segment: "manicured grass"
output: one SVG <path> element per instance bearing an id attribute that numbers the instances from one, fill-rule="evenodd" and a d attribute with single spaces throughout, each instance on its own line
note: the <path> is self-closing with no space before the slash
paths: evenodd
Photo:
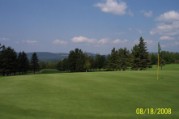
<path id="1" fill-rule="evenodd" d="M 179 71 L 179 64 L 168 64 L 164 66 L 163 69 L 164 70 L 174 70 L 177 71 L 175 70 Z"/>
<path id="2" fill-rule="evenodd" d="M 160 78 L 158 81 L 156 78 L 156 71 L 127 71 L 123 72 L 118 71 L 114 72 L 95 72 L 73 73 L 40 74 L 34 75 L 14 76 L 4 77 L 0 77 L 0 119 L 179 119 L 179 70 L 169 70 L 164 70 L 160 72 Z M 136 115 L 136 109 L 141 107 L 146 108 L 172 108 L 172 115 Z"/>

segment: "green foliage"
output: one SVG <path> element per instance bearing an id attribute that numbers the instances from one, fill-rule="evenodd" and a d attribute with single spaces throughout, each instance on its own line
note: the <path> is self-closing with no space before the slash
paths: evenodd
<path id="1" fill-rule="evenodd" d="M 35 71 L 36 73 L 39 69 L 39 61 L 36 53 L 33 53 L 31 59 L 31 67 L 35 75 Z"/>
<path id="2" fill-rule="evenodd" d="M 145 43 L 143 38 L 141 37 L 139 41 L 139 44 L 134 46 L 132 50 L 132 55 L 133 59 L 132 64 L 132 69 L 137 70 L 142 70 L 147 68 L 150 67 L 150 62 L 149 55 L 147 51 L 146 43 Z"/>
<path id="3" fill-rule="evenodd" d="M 58 61 L 39 61 L 40 70 L 41 69 L 55 69 L 57 67 Z"/>
<path id="4" fill-rule="evenodd" d="M 151 60 L 151 65 L 157 64 L 158 58 L 157 57 L 157 53 L 150 53 L 149 56 Z"/>
<path id="5" fill-rule="evenodd" d="M 18 67 L 18 72 L 24 74 L 25 72 L 26 74 L 29 69 L 29 61 L 25 52 L 20 52 L 17 59 L 18 66 L 17 69 Z"/>
<path id="6" fill-rule="evenodd" d="M 66 57 L 64 60 L 58 62 L 57 67 L 58 70 L 61 71 L 69 71 L 69 67 L 68 60 Z"/>
<path id="7" fill-rule="evenodd" d="M 3 75 L 8 75 L 15 74 L 17 70 L 17 56 L 15 51 L 13 51 L 15 50 L 9 47 L 7 48 L 5 47 L 4 46 L 0 52 L 0 67 L 1 65 L 0 69 L 0 73 Z"/>
<path id="8" fill-rule="evenodd" d="M 59 61 L 39 61 L 39 60 L 36 53 L 33 53 L 32 58 L 31 56 L 30 66 L 31 70 L 35 73 L 36 72 L 40 69 L 58 69 L 59 71 L 72 72 L 96 71 L 99 70 L 126 70 L 130 68 L 133 70 L 144 70 L 148 68 L 151 68 L 152 65 L 157 64 L 157 54 L 155 53 L 148 54 L 146 43 L 142 37 L 139 40 L 139 44 L 136 44 L 130 52 L 128 49 L 124 48 L 117 49 L 113 48 L 111 51 L 110 55 L 99 55 L 101 54 L 91 55 L 85 53 L 80 49 L 76 48 L 75 50 L 70 51 L 68 57 L 66 53 L 62 56 L 67 58 L 66 58 Z M 29 68 L 29 62 L 27 58 L 27 56 L 25 52 L 20 52 L 17 58 L 17 53 L 11 48 L 10 47 L 6 48 L 6 47 L 0 44 L 0 74 L 5 75 L 14 75 L 18 72 L 21 74 L 28 72 Z M 158 43 L 160 55 L 160 63 L 161 69 L 165 64 L 178 63 L 179 63 L 179 53 L 175 53 L 166 51 L 161 51 L 160 45 Z M 51 53 L 41 53 L 41 57 L 45 58 L 46 60 L 49 59 L 53 58 Z M 47 59 L 46 55 L 50 56 Z M 55 57 L 58 57 L 56 53 Z"/>
<path id="9" fill-rule="evenodd" d="M 161 52 L 161 57 L 162 57 L 162 59 L 165 61 L 166 64 L 171 64 L 171 63 L 175 63 L 176 60 L 179 60 L 179 58 L 176 57 L 179 57 L 179 54 L 176 53 L 172 53 L 173 52 L 163 51 Z M 177 56 L 178 55 L 178 56 Z"/>
<path id="10" fill-rule="evenodd" d="M 68 58 L 68 60 L 69 68 L 70 72 L 80 72 L 85 71 L 85 66 L 84 68 L 85 62 L 85 55 L 81 49 L 76 48 L 75 50 L 70 51 Z"/>
<path id="11" fill-rule="evenodd" d="M 161 70 L 165 64 L 170 64 L 179 63 L 179 53 L 165 51 L 161 51 L 160 54 L 160 64 Z M 151 64 L 154 65 L 156 65 L 158 62 L 157 63 L 158 59 L 157 53 L 150 53 Z"/>
<path id="12" fill-rule="evenodd" d="M 80 49 L 76 48 L 75 50 L 70 51 L 68 58 L 66 58 L 63 60 L 59 61 L 57 65 L 57 69 L 60 71 L 73 72 L 78 72 L 91 71 L 95 71 L 96 69 L 99 70 L 105 68 L 106 64 L 106 56 L 104 55 L 100 55 L 98 54 L 94 56 L 88 56 L 88 54 L 86 53 L 82 53 L 84 52 Z"/>
<path id="13" fill-rule="evenodd" d="M 121 48 L 117 50 L 114 49 L 116 48 L 113 48 L 110 55 L 109 54 L 108 61 L 108 69 L 115 70 L 124 70 L 128 69 L 128 68 L 130 65 L 130 52 L 125 48 Z"/>
<path id="14" fill-rule="evenodd" d="M 116 49 L 114 47 L 111 51 L 111 53 L 108 58 L 108 69 L 117 70 L 118 68 L 118 53 Z"/>
<path id="15" fill-rule="evenodd" d="M 100 69 L 105 68 L 106 62 L 106 57 L 103 55 L 97 54 L 94 58 L 94 68 L 96 69 Z"/>

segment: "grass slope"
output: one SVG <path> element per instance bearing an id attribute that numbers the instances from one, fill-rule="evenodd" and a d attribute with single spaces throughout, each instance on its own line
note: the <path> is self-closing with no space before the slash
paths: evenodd
<path id="1" fill-rule="evenodd" d="M 70 73 L 48 74 L 29 75 L 21 76 L 0 77 L 0 119 L 165 119 L 179 119 L 179 78 L 179 70 L 165 70 L 160 72 L 160 80 L 156 80 L 156 71 L 137 71 L 115 72 L 101 72 L 79 73 Z M 136 115 L 135 110 L 139 107 L 148 108 L 152 107 L 155 108 L 159 107 L 164 108 L 172 108 L 172 115 Z"/>

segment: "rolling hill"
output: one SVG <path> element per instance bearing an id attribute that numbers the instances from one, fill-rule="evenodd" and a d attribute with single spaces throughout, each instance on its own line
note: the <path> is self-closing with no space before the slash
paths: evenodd
<path id="1" fill-rule="evenodd" d="M 67 57 L 68 57 L 68 53 L 57 53 L 43 52 L 36 52 L 40 61 L 56 61 L 61 60 Z M 28 59 L 30 60 L 33 53 L 27 53 Z"/>

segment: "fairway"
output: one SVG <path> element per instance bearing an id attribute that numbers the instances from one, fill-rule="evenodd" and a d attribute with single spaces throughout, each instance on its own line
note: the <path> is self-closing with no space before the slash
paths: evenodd
<path id="1" fill-rule="evenodd" d="M 156 71 L 153 70 L 149 71 L 132 71 L 98 72 L 70 73 L 43 74 L 18 76 L 0 77 L 0 119 L 179 119 L 179 70 L 166 70 L 166 69 L 160 72 L 160 78 L 158 81 L 156 78 Z M 172 113 L 167 115 L 163 114 L 150 114 L 136 115 L 136 108 L 172 108 Z"/>

